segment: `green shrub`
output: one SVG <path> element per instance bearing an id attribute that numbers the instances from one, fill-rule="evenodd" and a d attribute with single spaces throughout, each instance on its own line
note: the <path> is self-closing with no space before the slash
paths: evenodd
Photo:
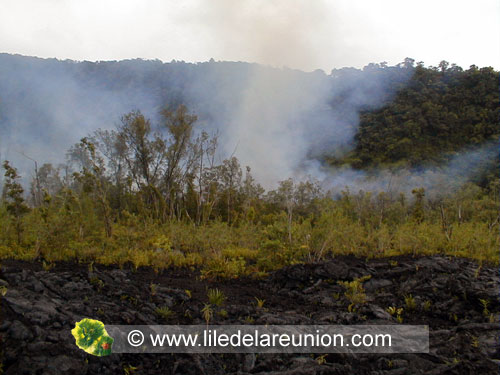
<path id="1" fill-rule="evenodd" d="M 155 313 L 160 317 L 165 320 L 169 320 L 171 318 L 175 315 L 175 314 L 176 313 L 167 306 L 163 306 L 155 309 Z"/>
<path id="2" fill-rule="evenodd" d="M 346 298 L 350 301 L 350 305 L 348 307 L 348 311 L 351 312 L 356 308 L 356 306 L 364 304 L 366 301 L 366 295 L 363 286 L 363 282 L 369 280 L 371 277 L 371 275 L 367 275 L 362 277 L 361 277 L 349 282 L 345 281 L 339 281 L 338 284 L 342 286 L 346 289 L 344 294 Z"/>
<path id="3" fill-rule="evenodd" d="M 219 308 L 223 304 L 226 299 L 226 298 L 223 292 L 218 289 L 209 289 L 207 293 L 208 298 L 211 305 L 219 306 Z"/>
<path id="4" fill-rule="evenodd" d="M 242 259 L 228 259 L 219 255 L 212 258 L 206 261 L 201 271 L 201 279 L 233 279 L 246 274 L 245 270 L 245 261 Z"/>

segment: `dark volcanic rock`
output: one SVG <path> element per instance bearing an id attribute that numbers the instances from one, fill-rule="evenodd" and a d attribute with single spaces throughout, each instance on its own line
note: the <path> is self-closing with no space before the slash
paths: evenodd
<path id="1" fill-rule="evenodd" d="M 117 374 L 127 372 L 137 374 L 271 374 L 275 375 L 322 374 L 365 374 L 376 375 L 419 374 L 497 374 L 500 362 L 498 277 L 496 269 L 462 259 L 437 256 L 419 258 L 399 257 L 391 259 L 364 260 L 349 256 L 340 257 L 319 263 L 295 265 L 275 272 L 264 280 L 234 280 L 216 283 L 200 280 L 196 272 L 185 270 L 169 270 L 157 275 L 150 269 L 133 270 L 94 265 L 90 273 L 86 265 L 63 263 L 46 272 L 39 264 L 16 261 L 3 261 L 0 275 L 0 286 L 7 286 L 8 292 L 1 300 L 0 340 L 4 374 Z M 70 332 L 75 322 L 86 317 L 98 319 L 108 324 L 205 324 L 201 309 L 208 301 L 207 288 L 219 288 L 227 297 L 225 304 L 215 310 L 212 324 L 397 324 L 396 316 L 389 314 L 388 307 L 402 308 L 403 324 L 426 324 L 430 326 L 430 352 L 422 354 L 364 355 L 332 354 L 325 355 L 274 354 L 138 355 L 116 354 L 103 358 L 93 357 L 78 349 Z M 364 283 L 366 301 L 347 310 L 350 304 L 339 281 L 349 281 L 365 275 L 372 277 Z M 167 320 L 156 314 L 156 308 L 167 306 L 175 313 Z M 255 298 L 266 301 L 262 307 L 256 307 Z"/>

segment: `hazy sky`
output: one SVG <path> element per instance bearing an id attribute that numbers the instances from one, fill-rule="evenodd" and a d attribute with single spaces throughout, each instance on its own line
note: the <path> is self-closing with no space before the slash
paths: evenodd
<path id="1" fill-rule="evenodd" d="M 500 67 L 500 0 L 422 0 L 418 1 L 400 0 L 146 0 L 0 0 L 0 52 L 16 53 L 32 56 L 66 58 L 78 60 L 117 60 L 131 58 L 159 59 L 163 61 L 180 60 L 192 62 L 205 61 L 211 58 L 218 60 L 245 61 L 310 70 L 321 68 L 328 72 L 333 68 L 348 66 L 361 67 L 370 62 L 386 61 L 390 64 L 398 63 L 409 56 L 430 65 L 436 65 L 444 59 L 466 68 L 472 65 Z"/>

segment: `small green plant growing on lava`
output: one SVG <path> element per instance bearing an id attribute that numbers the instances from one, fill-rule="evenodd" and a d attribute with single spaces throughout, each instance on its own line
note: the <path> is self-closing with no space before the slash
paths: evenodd
<path id="1" fill-rule="evenodd" d="M 385 310 L 392 316 L 396 313 L 397 309 L 396 307 L 392 306 L 389 307 Z"/>
<path id="2" fill-rule="evenodd" d="M 399 308 L 397 312 L 396 321 L 397 319 L 398 323 L 402 324 L 403 322 L 402 311 L 403 313 L 403 308 Z"/>
<path id="3" fill-rule="evenodd" d="M 42 262 L 42 267 L 44 270 L 45 271 L 50 271 L 55 265 L 55 264 L 51 262 L 46 262 L 44 259 Z"/>
<path id="4" fill-rule="evenodd" d="M 366 295 L 363 287 L 363 283 L 371 278 L 371 275 L 367 275 L 356 279 L 350 282 L 344 281 L 339 281 L 338 284 L 344 287 L 346 290 L 344 294 L 347 299 L 351 302 L 348 307 L 348 311 L 350 312 L 354 311 L 355 307 L 358 305 L 364 304 L 366 301 Z"/>
<path id="5" fill-rule="evenodd" d="M 91 276 L 90 283 L 93 285 L 97 287 L 98 291 L 100 291 L 104 286 L 104 282 L 96 276 L 93 276 L 92 278 Z"/>
<path id="6" fill-rule="evenodd" d="M 415 310 L 416 306 L 416 302 L 413 296 L 411 294 L 409 295 L 404 296 L 404 298 L 407 309 L 408 310 L 410 311 Z"/>
<path id="7" fill-rule="evenodd" d="M 134 374 L 137 369 L 138 368 L 133 366 L 129 364 L 123 366 L 123 370 L 125 375 L 130 375 Z"/>
<path id="8" fill-rule="evenodd" d="M 474 278 L 477 279 L 479 277 L 481 270 L 482 266 L 481 262 L 478 267 L 475 270 L 474 274 Z"/>
<path id="9" fill-rule="evenodd" d="M 154 296 L 157 294 L 158 284 L 151 283 L 150 286 L 150 293 L 153 297 Z"/>
<path id="10" fill-rule="evenodd" d="M 396 319 L 400 325 L 403 321 L 402 312 L 403 314 L 403 308 L 399 308 L 391 306 L 385 310 L 392 316 L 396 315 Z"/>
<path id="11" fill-rule="evenodd" d="M 86 318 L 75 324 L 75 328 L 71 332 L 75 339 L 78 347 L 88 353 L 97 356 L 106 356 L 111 354 L 111 348 L 114 340 L 108 334 L 103 323 L 97 320 L 89 319 Z"/>
<path id="12" fill-rule="evenodd" d="M 209 304 L 205 304 L 204 308 L 201 310 L 203 317 L 206 322 L 207 325 L 209 325 L 209 323 L 213 316 L 213 310 L 211 305 Z"/>
<path id="13" fill-rule="evenodd" d="M 207 294 L 209 301 L 210 304 L 220 307 L 224 302 L 226 298 L 223 292 L 218 289 L 209 289 Z"/>
<path id="14" fill-rule="evenodd" d="M 257 297 L 255 297 L 256 303 L 257 308 L 262 309 L 264 306 L 265 301 L 264 299 L 260 299 Z"/>
<path id="15" fill-rule="evenodd" d="M 244 322 L 248 324 L 253 324 L 255 323 L 255 319 L 252 316 L 248 315 L 244 318 Z"/>
<path id="16" fill-rule="evenodd" d="M 471 342 L 471 346 L 474 348 L 478 348 L 480 344 L 479 341 L 478 337 L 473 335 L 470 335 Z"/>
<path id="17" fill-rule="evenodd" d="M 488 316 L 489 314 L 490 313 L 488 308 L 489 304 L 489 300 L 485 299 L 479 299 L 480 302 L 483 308 L 483 314 L 484 316 Z"/>
<path id="18" fill-rule="evenodd" d="M 327 362 L 326 357 L 329 354 L 324 354 L 320 356 L 319 356 L 315 359 L 318 364 L 321 365 L 325 364 Z"/>
<path id="19" fill-rule="evenodd" d="M 167 306 L 163 306 L 155 309 L 155 313 L 159 316 L 165 320 L 170 320 L 168 319 L 172 318 L 175 314 L 176 313 Z"/>
<path id="20" fill-rule="evenodd" d="M 424 312 L 425 311 L 429 311 L 431 307 L 431 302 L 430 300 L 426 300 L 423 305 Z"/>

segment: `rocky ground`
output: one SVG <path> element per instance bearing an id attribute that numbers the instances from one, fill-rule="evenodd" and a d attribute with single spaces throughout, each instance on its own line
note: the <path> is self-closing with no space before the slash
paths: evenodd
<path id="1" fill-rule="evenodd" d="M 498 269 L 487 266 L 480 267 L 472 261 L 435 256 L 419 258 L 401 257 L 386 259 L 363 260 L 352 257 L 339 257 L 322 263 L 292 266 L 276 272 L 261 280 L 208 281 L 199 279 L 198 272 L 191 270 L 170 270 L 157 275 L 151 270 L 97 266 L 69 263 L 58 264 L 50 270 L 44 270 L 41 264 L 16 261 L 2 261 L 0 284 L 8 289 L 1 299 L 0 344 L 4 374 L 282 374 L 388 374 L 498 374 L 500 358 L 498 314 L 499 310 Z M 216 310 L 211 324 L 400 324 L 385 310 L 391 306 L 403 308 L 403 324 L 428 324 L 430 328 L 430 352 L 425 354 L 362 355 L 330 354 L 320 360 L 318 355 L 300 355 L 206 354 L 202 355 L 116 354 L 101 358 L 88 355 L 77 347 L 70 332 L 75 322 L 87 317 L 101 320 L 106 324 L 204 324 L 201 308 L 208 302 L 207 293 L 208 288 L 219 288 L 227 296 L 224 305 Z M 348 312 L 349 302 L 339 281 L 350 281 L 363 275 L 371 275 L 371 279 L 365 282 L 366 300 L 354 313 Z M 160 317 L 155 309 L 166 305 L 175 313 L 168 317 Z M 411 294 L 416 305 L 411 309 L 404 300 Z M 257 298 L 265 301 L 262 307 L 257 306 Z"/>

